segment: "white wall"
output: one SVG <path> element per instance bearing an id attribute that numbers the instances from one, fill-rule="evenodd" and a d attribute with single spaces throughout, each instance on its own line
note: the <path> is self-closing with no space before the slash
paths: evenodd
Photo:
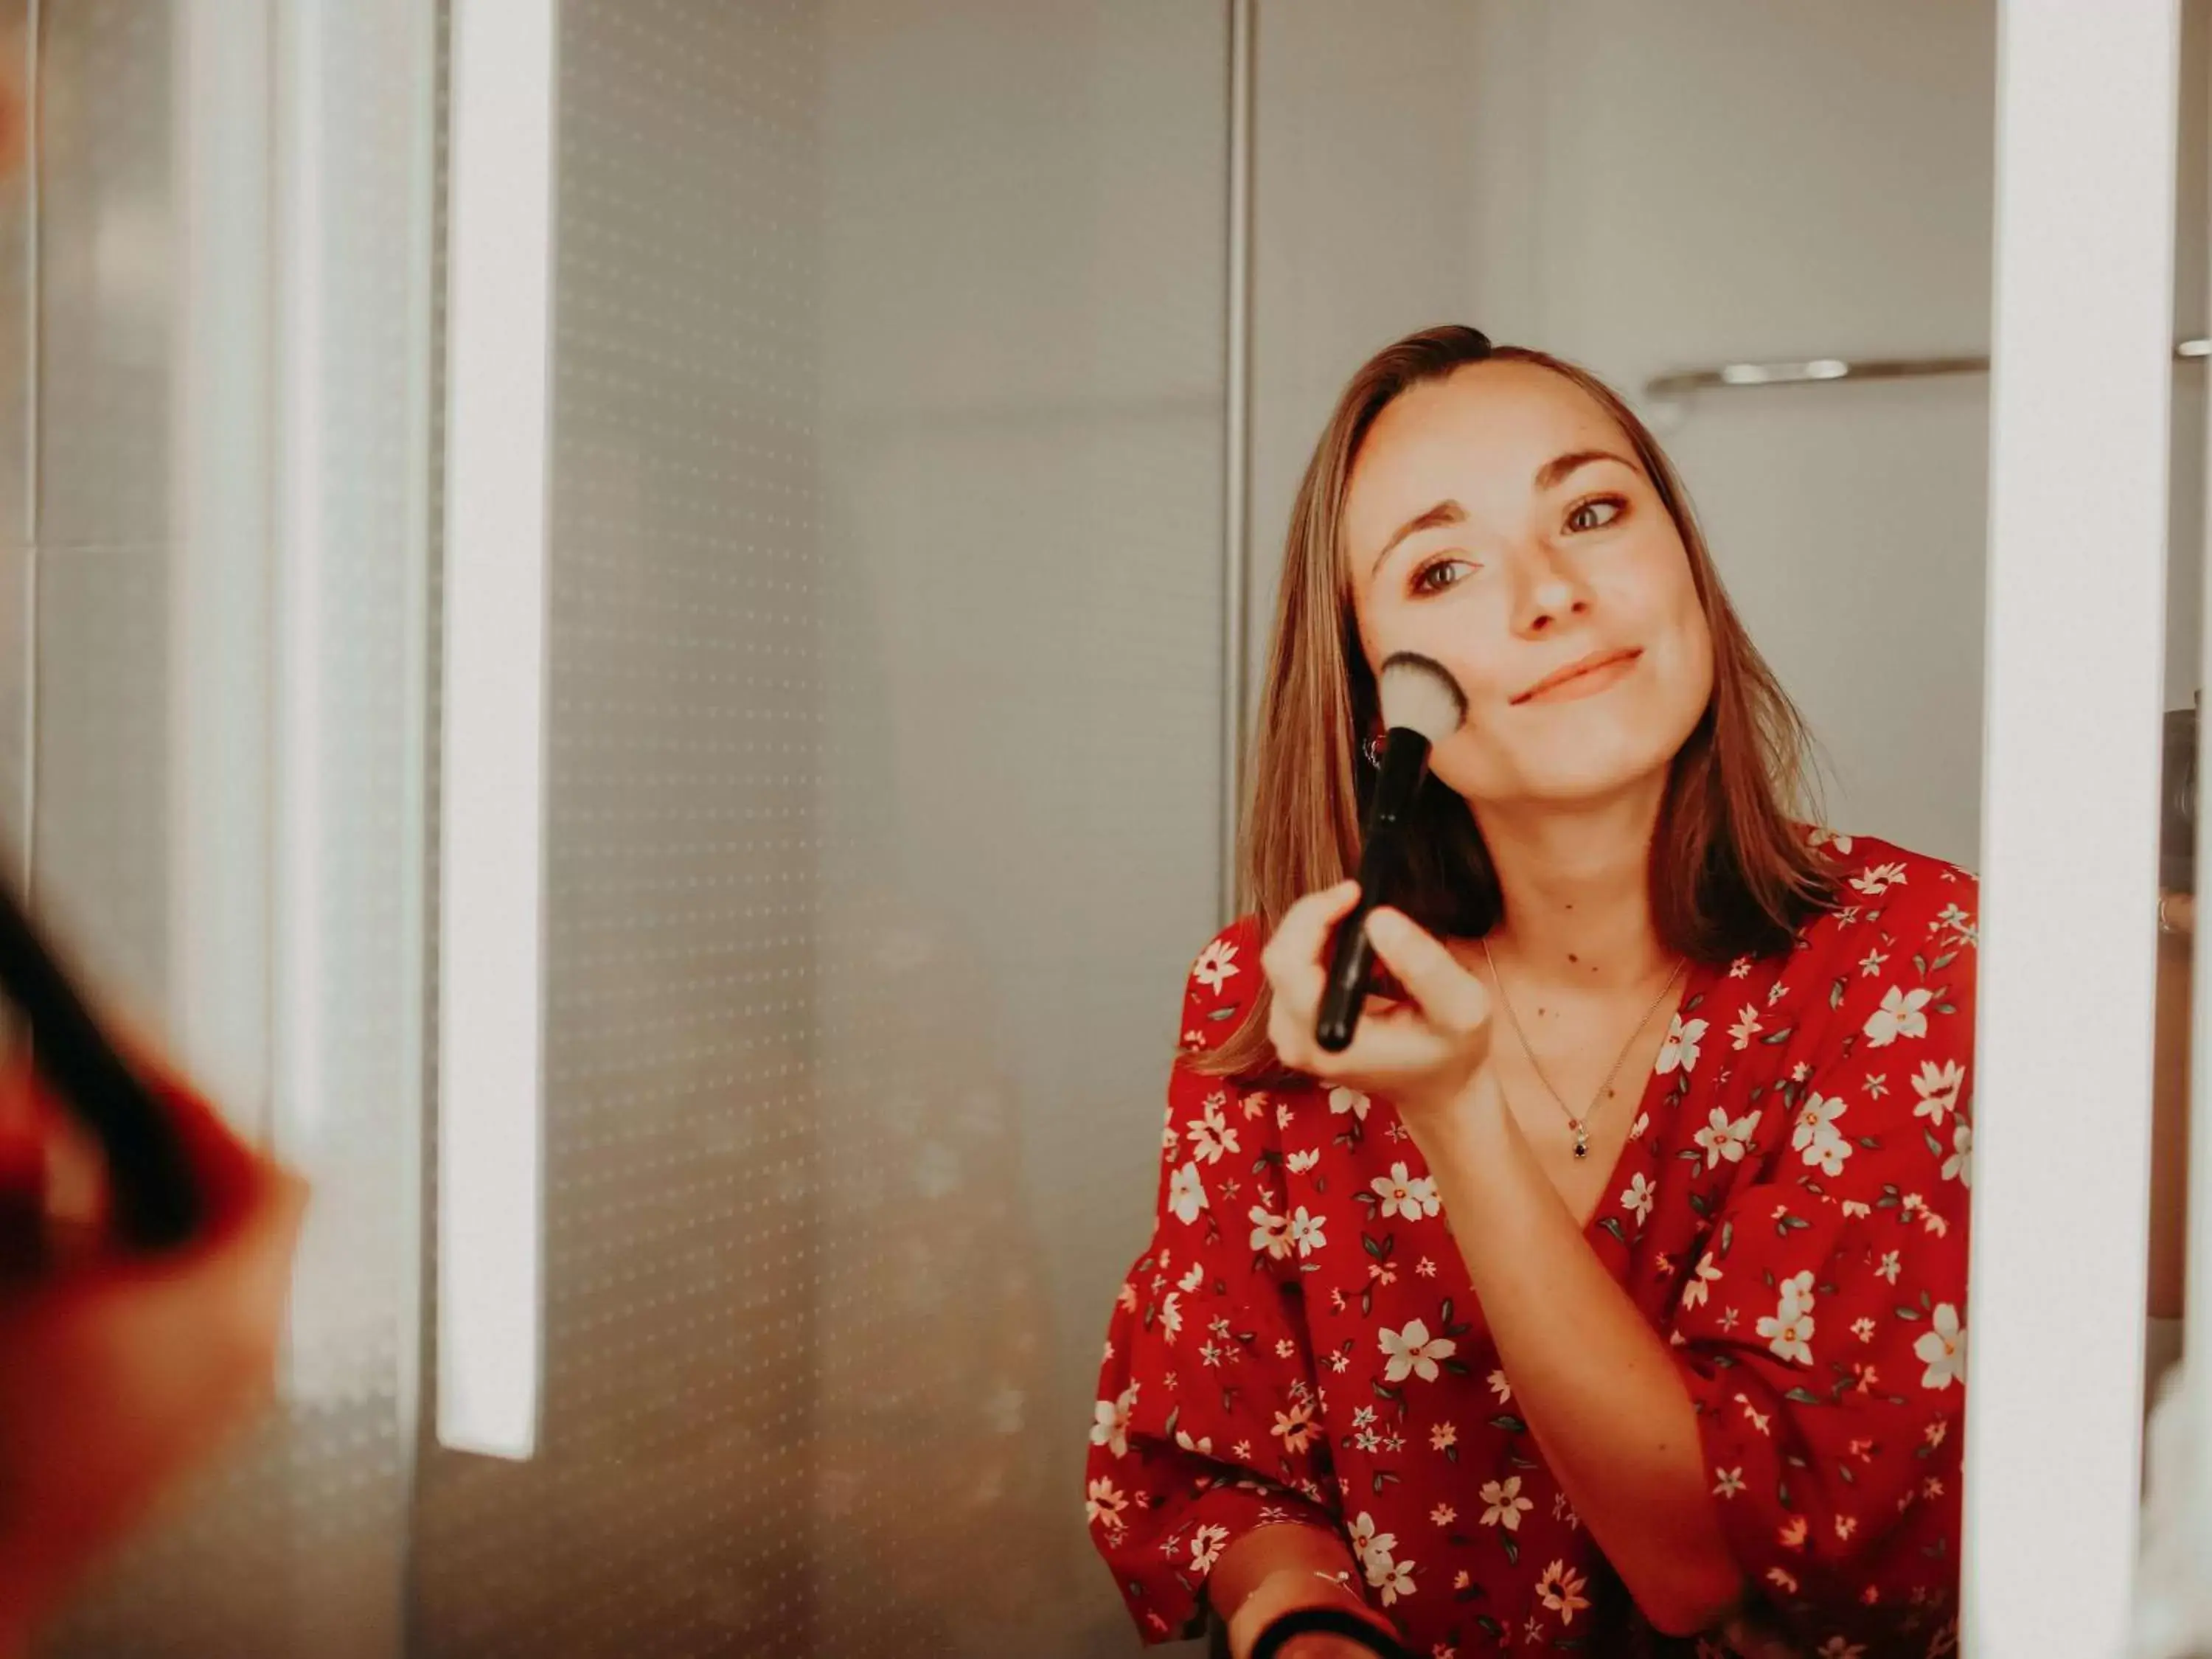
<path id="1" fill-rule="evenodd" d="M 1904 0 L 1784 8 L 1757 0 L 1580 0 L 1352 9 L 1291 0 L 1264 9 L 1261 42 L 1255 561 L 1268 599 L 1295 478 L 1336 389 L 1364 356 L 1404 329 L 1453 319 L 1583 362 L 1628 392 L 1665 369 L 1748 357 L 1974 353 L 1988 342 L 1995 12 L 1988 0 L 1932 7 Z M 1747 623 L 1809 717 L 1830 762 L 1829 817 L 1838 823 L 1971 863 L 1978 848 L 1987 386 L 1968 379 L 1711 395 L 1682 410 L 1662 434 L 1685 474 Z"/>

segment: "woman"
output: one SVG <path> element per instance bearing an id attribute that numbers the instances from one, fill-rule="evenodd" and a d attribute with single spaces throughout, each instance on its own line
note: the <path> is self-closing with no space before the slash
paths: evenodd
<path id="1" fill-rule="evenodd" d="M 1148 1640 L 1186 1634 L 1211 1610 L 1237 1659 L 1286 1610 L 1327 1605 L 1355 1612 L 1424 1655 L 1467 1656 L 1525 1644 L 1601 1653 L 1942 1654 L 1955 1644 L 1976 890 L 1969 876 L 1893 847 L 1807 830 L 1790 818 L 1803 738 L 1796 717 L 1729 605 L 1673 470 L 1641 422 L 1586 373 L 1444 327 L 1392 345 L 1353 377 L 1307 469 L 1293 517 L 1243 844 L 1247 917 L 1207 946 L 1189 975 L 1168 1109 L 1157 1236 L 1124 1287 L 1108 1346 L 1088 1477 L 1092 1532 Z M 1407 649 L 1444 664 L 1468 695 L 1466 725 L 1436 747 L 1408 890 L 1369 930 L 1401 997 L 1373 1003 L 1348 1051 L 1325 1055 L 1310 1037 L 1332 925 L 1350 908 L 1381 660 Z M 1354 1638 L 1304 1634 L 1283 1650 L 1292 1659 L 1364 1654 Z"/>

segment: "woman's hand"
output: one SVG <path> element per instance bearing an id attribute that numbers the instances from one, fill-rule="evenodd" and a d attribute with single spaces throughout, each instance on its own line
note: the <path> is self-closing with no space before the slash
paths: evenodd
<path id="1" fill-rule="evenodd" d="M 1379 907 L 1366 919 L 1367 935 L 1381 963 L 1395 976 L 1410 1000 L 1370 996 L 1349 1048 L 1334 1055 L 1320 1048 L 1314 1034 L 1336 926 L 1358 902 L 1358 884 L 1349 880 L 1293 904 L 1262 954 L 1261 964 L 1273 990 L 1269 1037 L 1285 1065 L 1330 1084 L 1387 1097 L 1409 1122 L 1447 1110 L 1465 1095 L 1487 1066 L 1492 1038 L 1491 998 L 1485 986 L 1436 939 L 1393 908 Z"/>
<path id="2" fill-rule="evenodd" d="M 269 1395 L 306 1188 L 234 1136 L 210 1109 L 148 1070 L 179 1135 L 204 1200 L 205 1218 L 197 1237 L 160 1255 L 131 1253 L 109 1231 L 104 1191 L 88 1188 L 92 1202 L 64 1203 L 52 1177 L 72 1158 L 72 1125 L 21 1062 L 0 1074 L 0 1654 L 13 1655 L 88 1568 L 177 1483 L 255 1413 Z"/>

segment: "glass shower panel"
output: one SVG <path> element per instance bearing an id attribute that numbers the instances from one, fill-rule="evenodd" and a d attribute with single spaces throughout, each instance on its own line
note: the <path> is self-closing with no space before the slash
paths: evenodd
<path id="1" fill-rule="evenodd" d="M 1104 1311 L 1146 1230 L 1179 976 L 1214 926 L 1221 563 L 1225 31 L 1219 10 L 1163 3 L 629 5 L 570 0 L 561 10 L 552 459 L 545 1386 L 538 1455 L 517 1466 L 425 1450 L 416 1507 L 418 1644 L 423 1653 L 1065 1654 L 1121 1651 L 1125 1620 L 1085 1540 L 1079 1474 Z"/>
<path id="2" fill-rule="evenodd" d="M 27 188 L 11 173 L 0 213 L 0 343 L 30 319 L 30 349 L 8 351 L 9 386 L 35 410 L 31 434 L 1 420 L 0 480 L 19 480 L 18 454 L 36 455 L 1 539 L 28 636 L 4 662 L 35 687 L 28 769 L 33 890 L 98 985 L 134 1020 L 180 1053 L 234 1120 L 267 1139 L 314 1183 L 276 1410 L 94 1585 L 52 1639 L 57 1655 L 389 1656 L 401 1650 L 416 1291 L 420 779 L 433 33 L 421 9 L 299 3 L 144 7 L 105 0 L 44 0 L 0 16 L 0 51 L 24 62 L 40 117 Z"/>

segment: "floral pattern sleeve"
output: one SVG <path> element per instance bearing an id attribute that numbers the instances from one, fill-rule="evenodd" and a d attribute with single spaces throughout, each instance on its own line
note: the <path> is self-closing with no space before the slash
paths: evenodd
<path id="1" fill-rule="evenodd" d="M 1297 1265 L 1320 1241 L 1299 1234 L 1301 1212 L 1285 1216 L 1283 1167 L 1270 1099 L 1177 1062 L 1170 1084 L 1155 1235 L 1122 1287 L 1108 1338 L 1087 1468 L 1087 1510 L 1092 1534 L 1148 1644 L 1196 1634 L 1204 1621 L 1204 1585 L 1223 1550 L 1257 1527 L 1289 1522 L 1340 1528 Z M 1191 971 L 1183 1003 L 1182 1045 L 1187 1052 L 1218 1046 L 1234 1028 L 1258 975 L 1256 938 L 1243 923 L 1211 943 Z"/>
<path id="2" fill-rule="evenodd" d="M 1698 1138 L 1709 1168 L 1732 1162 L 1735 1175 L 1711 1206 L 1705 1249 L 1685 1279 L 1669 1335 L 1687 1364 L 1718 1513 L 1764 1610 L 1810 1652 L 1850 1655 L 1941 1650 L 1955 1599 L 1966 1346 L 1965 1305 L 1975 947 L 1971 879 L 1923 860 L 1907 885 L 1903 865 L 1865 870 L 1850 884 L 1832 950 L 1800 951 L 1778 985 L 1766 1041 L 1790 1042 L 1796 1061 L 1711 1109 L 1716 1132 Z"/>

